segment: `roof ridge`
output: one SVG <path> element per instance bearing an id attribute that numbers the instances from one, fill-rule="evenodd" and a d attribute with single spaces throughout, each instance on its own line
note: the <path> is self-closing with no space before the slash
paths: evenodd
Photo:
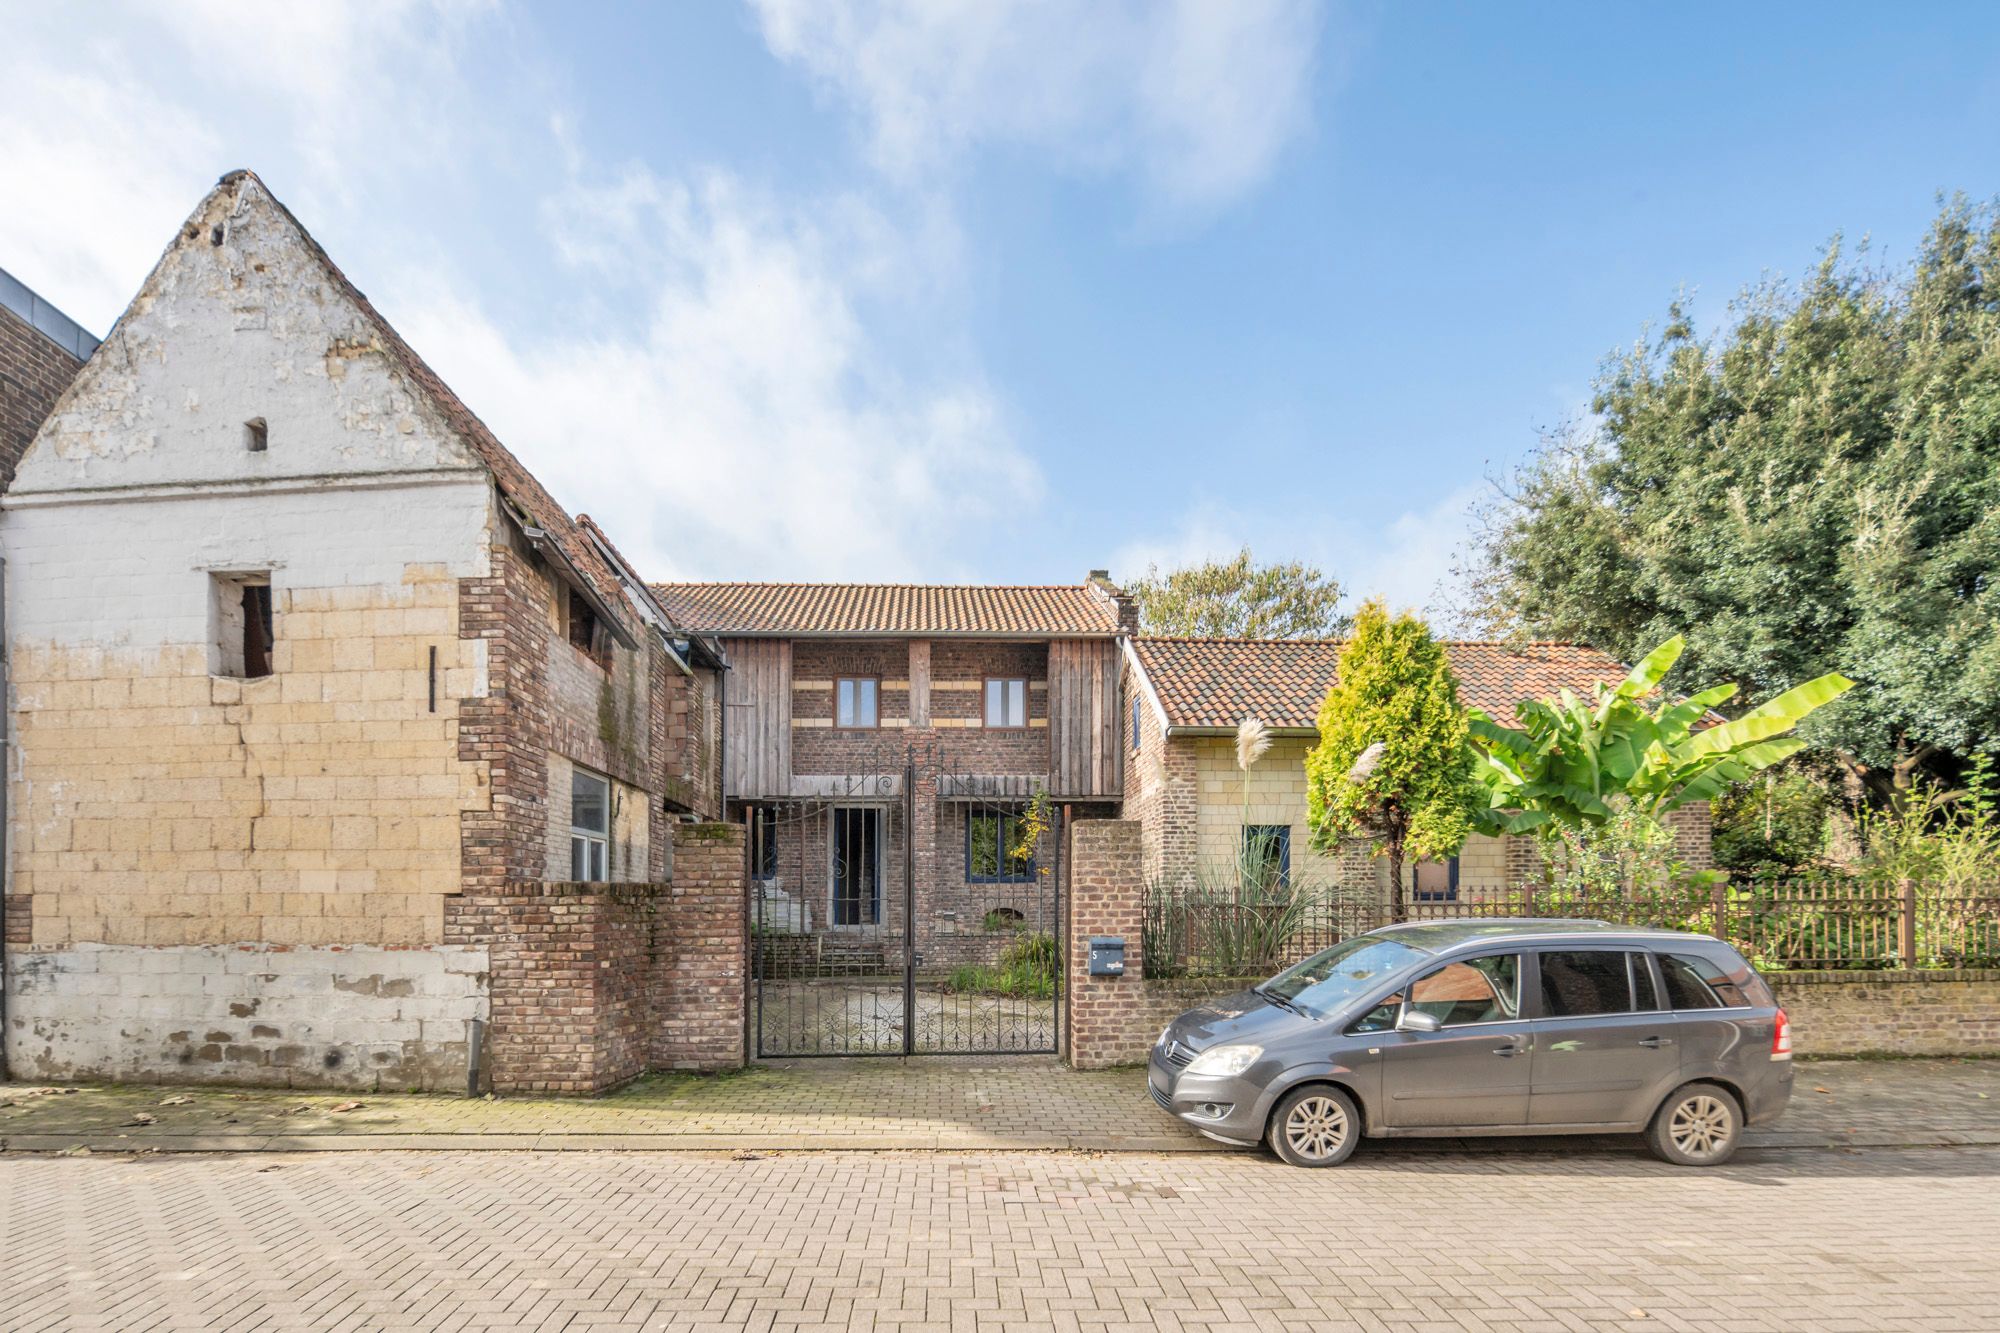
<path id="1" fill-rule="evenodd" d="M 663 580 L 650 583 L 654 587 L 689 588 L 803 588 L 822 589 L 845 588 L 878 588 L 1015 591 L 1088 591 L 1090 584 L 911 583 L 903 582 L 840 581 L 714 580 Z"/>

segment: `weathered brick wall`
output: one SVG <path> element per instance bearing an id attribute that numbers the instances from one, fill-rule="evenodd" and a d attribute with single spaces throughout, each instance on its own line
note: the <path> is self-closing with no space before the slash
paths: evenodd
<path id="1" fill-rule="evenodd" d="M 1947 1056 L 2000 1055 L 2000 969 L 1946 971 L 1812 972 L 1766 974 L 1792 1023 L 1796 1050 L 1809 1056 L 1874 1054 Z"/>
<path id="2" fill-rule="evenodd" d="M 0 491 L 10 482 L 20 458 L 57 399 L 82 364 L 11 311 L 0 309 Z"/>
<path id="3" fill-rule="evenodd" d="M 745 1058 L 746 952 L 744 829 L 738 824 L 678 824 L 675 829 L 675 882 L 663 888 L 660 900 L 658 961 L 654 975 L 650 1061 L 654 1068 L 703 1071 L 740 1067 Z"/>
<path id="4" fill-rule="evenodd" d="M 1142 917 L 1144 847 L 1140 825 L 1132 820 L 1079 820 L 1071 826 L 1068 884 L 1067 968 L 1065 1003 L 1069 1063 L 1078 1068 L 1098 1068 L 1142 1058 L 1157 1030 L 1145 1030 L 1157 1008 L 1148 1004 L 1143 976 Z M 1088 976 L 1089 940 L 1092 935 L 1118 936 L 1126 940 L 1125 974 L 1113 977 Z"/>
<path id="5" fill-rule="evenodd" d="M 593 1093 L 615 1087 L 646 1071 L 653 1017 L 651 1004 L 660 885 L 518 884 L 502 895 L 468 895 L 463 915 L 478 918 L 491 943 L 491 1015 L 486 1050 L 487 1077 L 493 1090 Z"/>

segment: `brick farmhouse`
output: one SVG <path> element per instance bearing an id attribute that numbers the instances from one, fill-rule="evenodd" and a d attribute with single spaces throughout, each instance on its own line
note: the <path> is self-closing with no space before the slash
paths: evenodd
<path id="1" fill-rule="evenodd" d="M 1 1052 L 16 1076 L 235 1081 L 355 1087 L 604 1089 L 652 1068 L 718 1068 L 744 1059 L 755 966 L 987 964 L 1024 931 L 1060 932 L 1070 829 L 1122 818 L 1147 877 L 1181 875 L 1242 845 L 1243 790 L 1225 734 L 1253 713 L 1279 733 L 1252 775 L 1250 825 L 1277 830 L 1305 865 L 1302 760 L 1337 645 L 1143 638 L 1132 602 L 1101 572 L 1058 587 L 645 582 L 596 523 L 566 511 L 400 337 L 254 174 L 235 172 L 200 202 L 100 347 L 76 329 L 69 352 L 0 301 L 0 424 L 18 469 L 0 507 L 8 735 Z M 1451 645 L 1469 699 L 1488 707 L 1623 674 L 1608 657 L 1563 645 Z M 1414 868 L 1423 892 L 1497 888 L 1527 874 L 1526 849 L 1477 840 L 1453 866 Z M 1330 873 L 1379 875 L 1375 864 L 1343 852 Z M 1705 855 L 1706 827 L 1689 824 L 1685 856 Z"/>

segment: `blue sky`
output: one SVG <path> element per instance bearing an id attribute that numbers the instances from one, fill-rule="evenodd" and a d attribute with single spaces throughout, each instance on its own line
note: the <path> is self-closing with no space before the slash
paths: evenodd
<path id="1" fill-rule="evenodd" d="M 2000 193 L 2000 6 L 1831 6 L 1390 5 L 1322 6 L 1295 1 L 854 4 L 839 0 L 544 6 L 446 0 L 251 7 L 215 0 L 67 8 L 0 2 L 0 263 L 101 333 L 205 187 L 235 165 L 256 169 L 430 360 L 572 508 L 592 512 L 658 576 L 1056 581 L 1233 551 L 1316 561 L 1357 593 L 1431 605 L 1484 475 L 1522 457 L 1540 429 L 1585 410 L 1594 369 L 1687 289 L 1705 325 L 1762 273 L 1798 274 L 1837 230 L 1903 263 L 1945 190 Z"/>

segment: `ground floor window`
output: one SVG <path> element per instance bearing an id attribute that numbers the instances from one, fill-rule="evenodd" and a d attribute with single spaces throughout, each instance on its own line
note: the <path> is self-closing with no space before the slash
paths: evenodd
<path id="1" fill-rule="evenodd" d="M 968 814 L 966 880 L 973 883 L 998 883 L 1031 882 L 1036 878 L 1033 847 L 1024 845 L 1025 818 L 1019 813 L 975 812 Z"/>
<path id="2" fill-rule="evenodd" d="M 1417 862 L 1413 869 L 1413 891 L 1417 901 L 1456 901 L 1458 897 L 1459 859 L 1455 856 L 1444 862 L 1426 860 Z"/>
<path id="3" fill-rule="evenodd" d="M 580 770 L 574 770 L 572 777 L 571 810 L 571 879 L 575 882 L 602 882 L 608 878 L 609 785 L 608 779 Z"/>
<path id="4" fill-rule="evenodd" d="M 1287 825 L 1245 825 L 1243 832 L 1243 863 L 1253 883 L 1263 886 L 1281 887 L 1289 883 L 1291 828 Z"/>

